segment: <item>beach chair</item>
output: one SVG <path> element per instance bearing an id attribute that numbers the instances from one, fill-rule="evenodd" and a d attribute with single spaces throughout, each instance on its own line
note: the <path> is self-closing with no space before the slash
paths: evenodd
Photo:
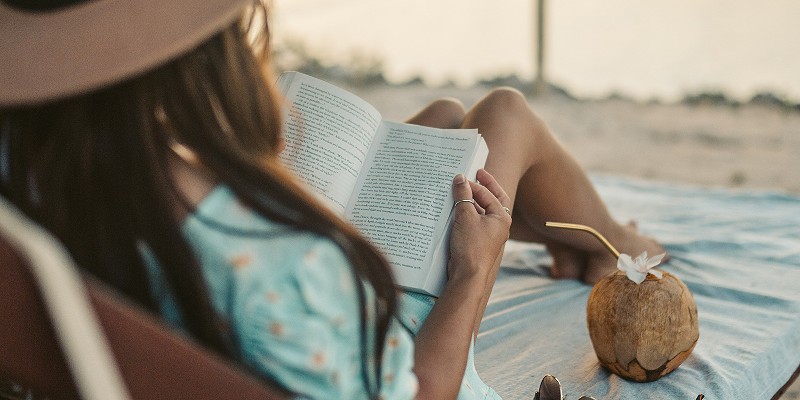
<path id="1" fill-rule="evenodd" d="M 289 399 L 289 395 L 253 377 L 242 369 L 223 360 L 172 330 L 152 316 L 128 302 L 102 283 L 81 276 L 59 244 L 43 230 L 24 217 L 5 201 L 0 199 L 0 319 L 0 377 L 50 399 L 118 400 L 135 399 L 215 399 L 253 400 Z"/>

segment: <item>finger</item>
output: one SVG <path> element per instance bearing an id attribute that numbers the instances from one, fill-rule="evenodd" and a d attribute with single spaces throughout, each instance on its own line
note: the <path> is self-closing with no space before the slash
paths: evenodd
<path id="1" fill-rule="evenodd" d="M 485 187 L 493 194 L 497 197 L 501 204 L 504 206 L 510 207 L 511 203 L 511 199 L 510 198 L 505 191 L 493 176 L 487 171 L 483 169 L 480 169 L 477 174 L 478 181 Z"/>
<path id="2" fill-rule="evenodd" d="M 470 182 L 473 197 L 478 205 L 486 211 L 486 214 L 500 214 L 507 215 L 500 201 L 488 189 L 477 183 Z"/>
<path id="3" fill-rule="evenodd" d="M 454 203 L 456 213 L 465 212 L 464 210 L 473 211 L 469 208 L 475 209 L 474 205 L 464 202 L 458 203 L 459 200 L 473 199 L 472 187 L 470 183 L 463 174 L 457 174 L 453 180 L 453 195 L 456 203 Z"/>

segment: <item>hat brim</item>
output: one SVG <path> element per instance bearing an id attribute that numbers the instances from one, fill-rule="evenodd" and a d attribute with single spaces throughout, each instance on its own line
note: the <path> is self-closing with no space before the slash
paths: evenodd
<path id="1" fill-rule="evenodd" d="M 79 94 L 129 78 L 152 68 L 188 51 L 235 21 L 248 3 L 242 0 L 94 0 L 51 12 L 29 12 L 10 7 L 0 1 L 0 106 L 30 105 Z"/>

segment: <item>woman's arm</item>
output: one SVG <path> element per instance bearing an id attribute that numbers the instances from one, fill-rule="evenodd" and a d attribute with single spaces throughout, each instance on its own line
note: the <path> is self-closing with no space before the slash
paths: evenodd
<path id="1" fill-rule="evenodd" d="M 503 245 L 508 238 L 511 218 L 503 207 L 510 202 L 509 198 L 492 176 L 482 169 L 477 176 L 482 185 L 468 182 L 461 174 L 454 179 L 453 188 L 455 200 L 474 199 L 476 206 L 466 202 L 459 203 L 454 211 L 454 219 L 450 244 L 450 258 L 448 266 L 448 282 L 415 339 L 415 369 L 420 385 L 418 398 L 442 399 L 453 398 L 457 396 L 465 371 L 468 352 L 478 318 L 477 313 L 484 308 L 487 298 L 484 293 L 489 277 L 493 277 Z"/>

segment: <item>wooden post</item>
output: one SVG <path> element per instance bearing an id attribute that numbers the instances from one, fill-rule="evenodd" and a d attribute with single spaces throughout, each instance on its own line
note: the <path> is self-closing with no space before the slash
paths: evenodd
<path id="1" fill-rule="evenodd" d="M 536 73 L 534 83 L 534 95 L 545 95 L 548 91 L 548 85 L 545 76 L 544 68 L 545 48 L 545 0 L 536 0 L 537 3 L 536 12 Z"/>

